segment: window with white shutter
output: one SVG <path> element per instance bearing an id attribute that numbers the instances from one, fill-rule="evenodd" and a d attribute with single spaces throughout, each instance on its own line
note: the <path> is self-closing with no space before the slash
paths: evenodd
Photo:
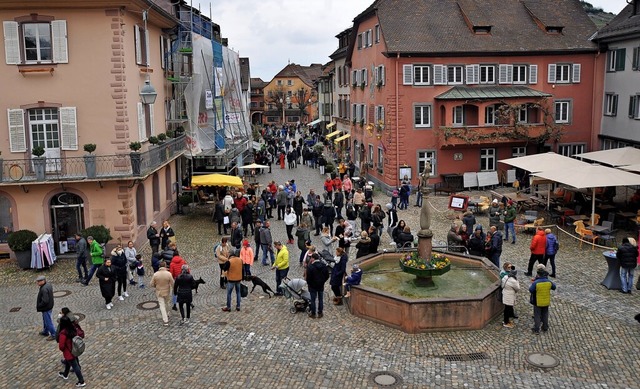
<path id="1" fill-rule="evenodd" d="M 3 21 L 4 40 L 6 61 L 6 64 L 11 65 L 21 64 L 20 55 L 20 48 L 19 27 L 17 22 L 11 21 Z"/>
<path id="2" fill-rule="evenodd" d="M 359 72 L 356 70 L 352 70 L 352 78 L 351 76 L 352 85 L 358 85 Z"/>
<path id="3" fill-rule="evenodd" d="M 68 63 L 67 31 L 67 25 L 65 20 L 55 20 L 51 22 L 51 26 L 53 50 L 53 63 Z"/>
<path id="4" fill-rule="evenodd" d="M 500 64 L 499 67 L 499 84 L 511 84 L 513 81 L 513 65 L 509 64 Z"/>
<path id="5" fill-rule="evenodd" d="M 61 107 L 59 110 L 60 123 L 61 135 L 60 133 L 61 141 L 61 150 L 78 150 L 77 127 L 77 122 L 76 107 Z"/>
<path id="6" fill-rule="evenodd" d="M 530 65 L 529 68 L 529 84 L 537 84 L 538 72 L 538 66 L 536 65 Z"/>
<path id="7" fill-rule="evenodd" d="M 9 136 L 10 151 L 13 153 L 22 152 L 26 152 L 26 140 L 24 116 L 24 111 L 21 109 L 7 109 L 8 118 Z"/>
<path id="8" fill-rule="evenodd" d="M 35 20 L 27 22 L 20 23 L 13 21 L 4 21 L 3 25 L 6 63 L 12 65 L 35 63 L 68 63 L 67 27 L 65 20 L 41 21 L 36 16 Z"/>
<path id="9" fill-rule="evenodd" d="M 135 52 L 136 54 L 136 64 L 144 66 L 149 66 L 149 37 L 147 31 L 141 26 L 136 25 L 134 28 Z"/>
<path id="10" fill-rule="evenodd" d="M 405 64 L 404 66 L 403 64 L 403 85 L 412 85 L 413 83 L 413 65 L 409 64 Z"/>
<path id="11" fill-rule="evenodd" d="M 433 84 L 436 85 L 443 85 L 447 83 L 446 65 L 433 65 Z"/>
<path id="12" fill-rule="evenodd" d="M 473 84 L 478 84 L 479 82 L 479 72 L 480 66 L 476 64 L 474 65 L 466 65 L 466 84 L 470 85 Z"/>
<path id="13" fill-rule="evenodd" d="M 575 83 L 580 83 L 581 73 L 581 64 L 573 64 L 572 69 L 572 82 Z"/>
<path id="14" fill-rule="evenodd" d="M 147 140 L 146 129 L 146 125 L 145 112 L 144 105 L 140 102 L 137 103 L 137 108 L 139 137 L 139 142 L 143 142 Z"/>
<path id="15" fill-rule="evenodd" d="M 150 130 L 150 135 L 155 135 L 154 115 L 154 104 L 150 104 L 149 103 L 148 108 L 145 112 L 145 114 L 147 110 L 149 114 L 148 121 L 149 126 Z"/>
<path id="16" fill-rule="evenodd" d="M 368 84 L 368 80 L 367 69 L 365 68 L 363 69 L 362 70 L 362 77 L 361 81 L 362 85 L 367 86 Z"/>
<path id="17" fill-rule="evenodd" d="M 385 69 L 384 65 L 379 65 L 378 67 L 378 71 L 379 75 L 378 76 L 377 85 L 385 86 Z"/>
<path id="18" fill-rule="evenodd" d="M 554 64 L 549 64 L 548 67 L 548 83 L 555 83 L 556 81 L 556 65 Z"/>

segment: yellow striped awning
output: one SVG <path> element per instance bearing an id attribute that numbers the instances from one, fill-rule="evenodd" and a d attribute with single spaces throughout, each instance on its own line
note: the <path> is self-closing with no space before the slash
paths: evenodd
<path id="1" fill-rule="evenodd" d="M 336 124 L 336 122 L 332 122 L 330 123 L 325 127 L 328 129 L 329 129 L 335 126 Z"/>
<path id="2" fill-rule="evenodd" d="M 351 135 L 349 134 L 345 134 L 347 135 L 344 135 L 335 139 L 334 142 L 335 143 L 337 144 L 338 143 L 350 137 Z"/>
<path id="3" fill-rule="evenodd" d="M 335 130 L 337 131 L 334 131 L 327 135 L 326 138 L 329 139 L 341 133 L 341 131 L 339 130 Z"/>

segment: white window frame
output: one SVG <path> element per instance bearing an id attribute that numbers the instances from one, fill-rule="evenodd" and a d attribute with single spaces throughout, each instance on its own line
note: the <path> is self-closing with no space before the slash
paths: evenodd
<path id="1" fill-rule="evenodd" d="M 287 80 L 287 86 L 293 86 L 293 80 Z"/>
<path id="2" fill-rule="evenodd" d="M 570 123 L 571 119 L 571 100 L 558 100 L 554 102 L 554 117 L 555 123 L 561 124 L 565 124 Z"/>
<path id="3" fill-rule="evenodd" d="M 430 85 L 431 81 L 431 69 L 429 65 L 413 65 L 413 75 L 412 79 L 413 85 Z"/>
<path id="4" fill-rule="evenodd" d="M 10 65 L 31 64 L 43 63 L 50 64 L 60 64 L 69 62 L 69 58 L 67 36 L 67 27 L 66 20 L 52 20 L 50 21 L 38 20 L 19 23 L 15 21 L 3 21 L 3 26 L 6 64 Z M 42 54 L 40 48 L 37 49 L 38 57 L 36 60 L 26 60 L 26 47 L 24 33 L 25 26 L 33 24 L 48 24 L 51 55 L 50 59 L 42 59 Z"/>
<path id="5" fill-rule="evenodd" d="M 460 85 L 464 83 L 464 66 L 460 65 L 448 65 L 446 69 L 447 79 L 447 83 L 450 85 Z"/>
<path id="6" fill-rule="evenodd" d="M 515 147 L 512 147 L 512 158 L 521 157 L 526 156 L 526 146 L 519 146 Z"/>
<path id="7" fill-rule="evenodd" d="M 374 153 L 374 148 L 372 144 L 368 144 L 368 163 L 371 167 L 373 165 Z"/>
<path id="8" fill-rule="evenodd" d="M 572 143 L 568 144 L 559 144 L 558 147 L 558 154 L 568 157 L 571 157 L 577 154 L 581 154 L 585 152 L 586 146 L 586 144 L 582 143 Z"/>
<path id="9" fill-rule="evenodd" d="M 432 104 L 415 104 L 413 109 L 414 113 L 414 128 L 428 128 L 432 127 L 432 119 L 433 113 Z M 418 117 L 417 118 L 416 112 L 419 108 L 420 110 L 419 124 L 417 121 Z"/>
<path id="10" fill-rule="evenodd" d="M 136 64 L 140 66 L 150 66 L 150 51 L 149 34 L 145 27 L 138 25 L 134 25 L 134 37 L 136 60 Z"/>
<path id="11" fill-rule="evenodd" d="M 618 94 L 612 93 L 606 93 L 605 96 L 605 101 L 604 106 L 603 115 L 608 116 L 617 116 L 618 100 Z"/>
<path id="12" fill-rule="evenodd" d="M 529 122 L 528 121 L 528 107 L 525 103 L 525 105 L 521 105 L 518 111 L 517 115 L 518 115 L 517 119 L 517 123 L 521 124 Z"/>
<path id="13" fill-rule="evenodd" d="M 480 171 L 496 171 L 496 148 L 481 148 L 480 151 Z M 483 169 L 483 164 L 485 165 Z"/>
<path id="14" fill-rule="evenodd" d="M 629 108 L 629 117 L 635 119 L 640 119 L 640 95 L 632 95 L 631 97 L 630 95 Z"/>
<path id="15" fill-rule="evenodd" d="M 513 65 L 513 70 L 512 83 L 515 84 L 527 84 L 527 77 L 529 72 L 528 65 L 518 64 L 517 65 Z"/>
<path id="16" fill-rule="evenodd" d="M 378 24 L 377 23 L 374 27 L 374 40 L 376 44 L 380 42 L 380 25 Z"/>
<path id="17" fill-rule="evenodd" d="M 418 174 L 422 174 L 427 162 L 430 162 L 431 166 L 431 170 L 430 174 L 432 177 L 436 176 L 436 150 L 417 150 L 417 156 L 416 160 L 417 164 L 417 169 Z"/>
<path id="18" fill-rule="evenodd" d="M 495 84 L 496 82 L 496 66 L 494 65 L 480 65 L 479 72 L 479 83 L 482 84 Z"/>
<path id="19" fill-rule="evenodd" d="M 553 77 L 555 84 L 571 83 L 571 71 L 572 67 L 571 64 L 555 64 L 555 71 Z"/>
<path id="20" fill-rule="evenodd" d="M 360 83 L 366 87 L 368 83 L 367 70 L 366 68 L 362 68 L 360 72 Z"/>
<path id="21" fill-rule="evenodd" d="M 485 115 L 484 124 L 487 125 L 495 125 L 496 121 L 496 106 L 494 105 L 490 105 L 485 107 Z M 486 119 L 490 118 L 491 120 L 489 121 Z"/>
<path id="22" fill-rule="evenodd" d="M 379 173 L 383 173 L 384 171 L 384 152 L 383 148 L 379 146 L 378 148 L 377 161 L 377 170 Z"/>
<path id="23" fill-rule="evenodd" d="M 460 105 L 461 106 L 454 106 L 452 110 L 452 125 L 455 126 L 463 126 L 464 124 L 464 106 Z"/>

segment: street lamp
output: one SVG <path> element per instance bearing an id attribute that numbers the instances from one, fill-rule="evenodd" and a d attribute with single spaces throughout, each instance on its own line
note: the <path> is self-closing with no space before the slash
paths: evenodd
<path id="1" fill-rule="evenodd" d="M 144 85 L 140 90 L 139 94 L 143 104 L 154 104 L 157 97 L 157 93 L 154 87 L 150 84 L 150 79 L 146 79 Z"/>
<path id="2" fill-rule="evenodd" d="M 291 99 L 289 95 L 288 97 L 287 95 L 286 100 L 282 98 L 279 100 L 282 105 L 282 123 L 284 126 L 285 122 L 285 102 L 287 106 L 289 106 L 291 102 Z"/>

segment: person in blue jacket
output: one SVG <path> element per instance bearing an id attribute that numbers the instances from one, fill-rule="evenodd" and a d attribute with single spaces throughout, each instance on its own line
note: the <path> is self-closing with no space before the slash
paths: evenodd
<path id="1" fill-rule="evenodd" d="M 350 275 L 346 278 L 346 280 L 345 285 L 344 283 L 346 293 L 344 297 L 347 298 L 351 297 L 350 296 L 350 290 L 351 286 L 358 285 L 361 283 L 362 276 L 362 272 L 363 273 L 358 264 L 354 264 L 352 267 L 352 271 Z"/>

